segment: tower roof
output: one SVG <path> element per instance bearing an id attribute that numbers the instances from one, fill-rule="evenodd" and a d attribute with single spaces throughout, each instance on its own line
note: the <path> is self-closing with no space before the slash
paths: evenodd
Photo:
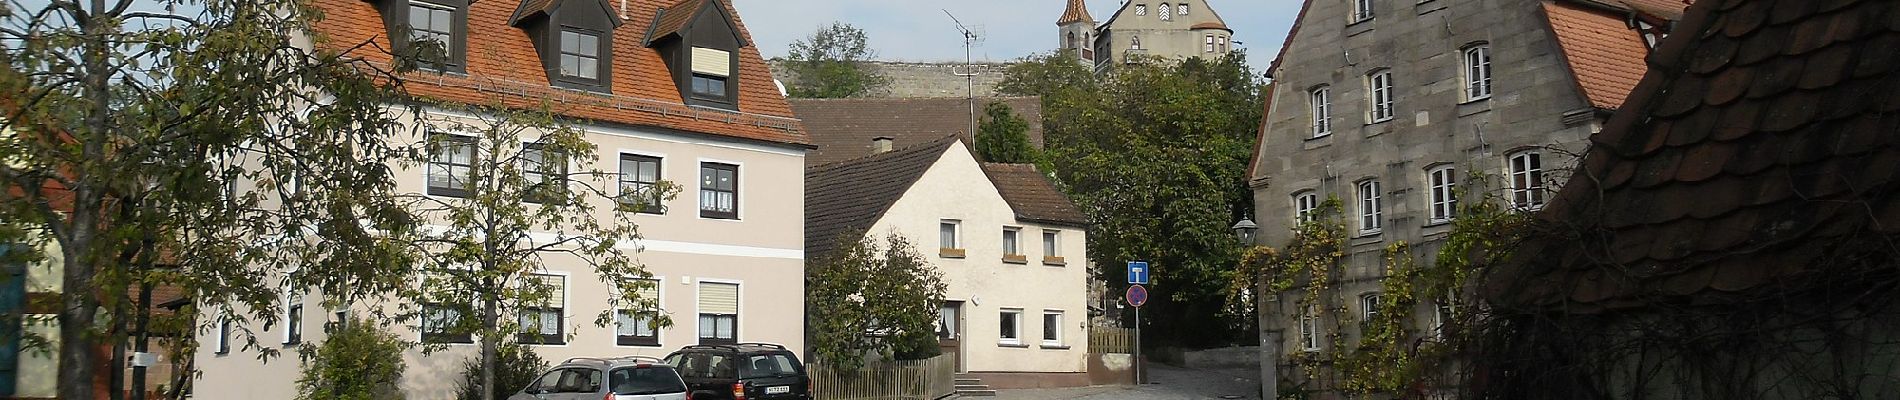
<path id="1" fill-rule="evenodd" d="M 1078 22 L 1086 22 L 1093 23 L 1093 19 L 1089 14 L 1084 0 L 1068 0 L 1067 4 L 1067 8 L 1062 16 L 1057 22 L 1058 25 L 1065 25 Z"/>

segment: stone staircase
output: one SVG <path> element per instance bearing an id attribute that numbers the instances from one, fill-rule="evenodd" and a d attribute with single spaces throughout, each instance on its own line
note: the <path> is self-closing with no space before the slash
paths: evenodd
<path id="1" fill-rule="evenodd" d="M 991 389 L 988 385 L 982 383 L 980 379 L 971 377 L 967 374 L 960 374 L 954 374 L 956 394 L 959 396 L 970 397 L 983 397 L 996 395 L 996 390 Z"/>

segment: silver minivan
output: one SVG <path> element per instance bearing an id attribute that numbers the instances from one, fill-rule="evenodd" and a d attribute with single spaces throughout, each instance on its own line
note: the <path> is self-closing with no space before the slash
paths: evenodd
<path id="1" fill-rule="evenodd" d="M 568 359 L 542 375 L 526 388 L 508 398 L 510 400 L 691 400 L 687 386 L 674 368 L 655 357 L 628 356 L 615 358 L 600 358 L 584 357 Z"/>

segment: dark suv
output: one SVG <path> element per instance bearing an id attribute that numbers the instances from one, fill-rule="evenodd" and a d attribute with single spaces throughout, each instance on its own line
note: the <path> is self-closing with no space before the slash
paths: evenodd
<path id="1" fill-rule="evenodd" d="M 796 354 L 777 344 L 759 343 L 742 343 L 731 345 L 697 345 L 684 347 L 666 357 L 665 362 L 674 366 L 694 393 L 694 400 L 806 400 L 811 398 L 811 382 Z"/>

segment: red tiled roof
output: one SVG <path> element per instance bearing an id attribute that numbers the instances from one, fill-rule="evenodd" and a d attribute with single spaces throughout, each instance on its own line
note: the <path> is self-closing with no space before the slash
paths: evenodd
<path id="1" fill-rule="evenodd" d="M 998 192 L 1012 208 L 1018 220 L 1087 227 L 1088 219 L 1071 200 L 1063 193 L 1033 164 L 982 163 L 981 167 Z"/>
<path id="2" fill-rule="evenodd" d="M 628 0 L 626 23 L 613 32 L 611 95 L 552 87 L 526 32 L 508 24 L 520 3 L 508 1 L 473 1 L 468 12 L 467 75 L 415 72 L 402 75 L 404 88 L 411 95 L 467 104 L 535 108 L 546 102 L 556 114 L 618 124 L 655 127 L 784 144 L 809 145 L 801 123 L 795 119 L 756 48 L 748 46 L 741 48 L 738 81 L 740 94 L 738 112 L 685 105 L 667 67 L 657 51 L 644 47 L 644 38 L 657 10 L 669 2 L 662 0 Z M 323 37 L 319 47 L 344 50 L 366 41 L 376 46 L 355 47 L 350 54 L 385 68 L 391 64 L 390 44 L 381 17 L 372 3 L 359 0 L 313 0 L 313 5 L 323 9 L 327 18 L 314 24 L 314 31 Z M 726 1 L 710 0 L 729 9 L 739 26 L 741 37 L 750 43 L 750 36 Z"/>
<path id="3" fill-rule="evenodd" d="M 1624 15 L 1617 15 L 1603 9 L 1585 6 L 1572 2 L 1545 2 L 1542 7 L 1563 54 L 1583 93 L 1592 105 L 1599 109 L 1614 110 L 1621 106 L 1629 92 L 1644 75 L 1646 68 L 1643 59 L 1649 50 L 1640 34 L 1628 26 Z"/>
<path id="4" fill-rule="evenodd" d="M 1548 206 L 1536 216 L 1543 230 L 1532 234 L 1486 285 L 1495 305 L 1589 313 L 1655 304 L 1712 304 L 1812 290 L 1828 291 L 1900 268 L 1900 251 L 1891 246 L 1900 236 L 1900 94 L 1900 34 L 1891 16 L 1900 15 L 1900 1 L 1727 0 L 1698 2 L 1650 59 L 1650 71 L 1594 141 L 1580 168 Z"/>
<path id="5" fill-rule="evenodd" d="M 859 157 L 845 162 L 810 168 L 806 172 L 805 242 L 808 259 L 821 259 L 837 248 L 844 240 L 860 238 L 929 170 L 958 139 L 954 136 L 944 136 L 931 141 L 902 147 L 892 151 Z"/>
<path id="6" fill-rule="evenodd" d="M 649 41 L 656 40 L 676 34 L 688 24 L 696 13 L 703 6 L 704 0 L 682 0 L 675 5 L 666 9 L 663 14 L 658 16 L 659 20 L 654 25 L 654 32 L 645 39 Z"/>
<path id="7" fill-rule="evenodd" d="M 1191 26 L 1190 29 L 1194 30 L 1207 29 L 1214 29 L 1231 30 L 1221 22 L 1205 22 L 1203 23 L 1199 23 Z"/>
<path id="8" fill-rule="evenodd" d="M 1093 18 L 1089 14 L 1084 0 L 1068 0 L 1066 9 L 1064 13 L 1057 22 L 1058 25 L 1064 25 L 1076 22 L 1094 22 Z"/>

